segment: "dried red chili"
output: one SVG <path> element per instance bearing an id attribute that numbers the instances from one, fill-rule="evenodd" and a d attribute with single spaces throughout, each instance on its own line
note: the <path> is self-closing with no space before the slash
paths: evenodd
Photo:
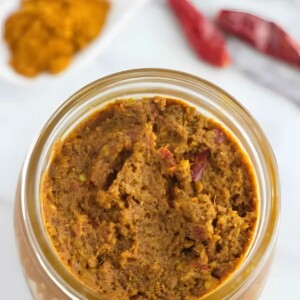
<path id="1" fill-rule="evenodd" d="M 187 39 L 192 47 L 198 55 L 200 57 L 209 63 L 220 67 L 224 67 L 230 63 L 230 58 L 227 49 L 225 39 L 222 32 L 210 21 L 205 17 L 187 0 L 167 0 L 170 6 L 179 20 Z"/>
<path id="2" fill-rule="evenodd" d="M 273 22 L 268 21 L 252 14 L 229 10 L 221 10 L 218 15 L 217 22 L 222 29 L 242 39 L 250 44 L 261 52 L 296 66 L 300 67 L 300 45 L 286 32 L 279 26 Z"/>

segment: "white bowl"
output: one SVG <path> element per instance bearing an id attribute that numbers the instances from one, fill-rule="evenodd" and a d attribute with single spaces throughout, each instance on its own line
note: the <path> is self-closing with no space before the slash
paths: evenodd
<path id="1" fill-rule="evenodd" d="M 103 52 L 106 47 L 110 44 L 113 39 L 122 29 L 130 19 L 148 0 L 110 0 L 111 4 L 111 8 L 105 25 L 100 35 L 86 48 L 75 55 L 70 65 L 63 71 L 57 75 L 43 74 L 37 76 L 33 78 L 27 78 L 15 72 L 13 68 L 9 64 L 9 58 L 10 54 L 3 36 L 5 21 L 10 14 L 17 9 L 21 0 L 5 0 L 4 2 L 0 1 L 0 31 L 1 35 L 0 42 L 0 80 L 8 81 L 17 85 L 42 85 L 55 81 L 59 81 L 71 74 L 80 71 L 85 66 L 90 63 Z"/>

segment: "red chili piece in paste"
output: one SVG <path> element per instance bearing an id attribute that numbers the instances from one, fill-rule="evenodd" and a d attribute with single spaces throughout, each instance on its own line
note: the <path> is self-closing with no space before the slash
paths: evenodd
<path id="1" fill-rule="evenodd" d="M 211 153 L 210 150 L 207 149 L 199 153 L 196 157 L 196 158 L 195 162 L 191 164 L 191 173 L 193 181 L 198 182 L 196 181 L 200 181 L 203 175 L 206 162 Z"/>
<path id="2" fill-rule="evenodd" d="M 221 144 L 226 140 L 226 137 L 224 131 L 219 128 L 217 128 L 213 130 L 216 136 L 216 140 L 215 138 L 216 143 Z"/>
<path id="3" fill-rule="evenodd" d="M 159 150 L 159 152 L 162 158 L 167 165 L 170 166 L 170 167 L 175 165 L 175 163 L 174 158 L 172 153 L 169 149 L 165 147 L 161 147 Z"/>

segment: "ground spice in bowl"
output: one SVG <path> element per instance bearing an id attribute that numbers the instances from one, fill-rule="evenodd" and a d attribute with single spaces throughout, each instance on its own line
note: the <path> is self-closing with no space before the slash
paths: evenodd
<path id="1" fill-rule="evenodd" d="M 93 40 L 98 36 L 105 22 L 110 6 L 108 0 L 26 0 L 20 2 L 20 7 L 5 21 L 4 37 L 11 52 L 10 64 L 19 74 L 29 77 L 33 77 L 44 72 L 55 74 L 65 69 L 70 63 L 74 55 L 79 51 L 87 46 Z"/>

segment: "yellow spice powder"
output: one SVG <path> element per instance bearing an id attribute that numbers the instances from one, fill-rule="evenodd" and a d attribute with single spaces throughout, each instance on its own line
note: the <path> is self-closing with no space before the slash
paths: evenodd
<path id="1" fill-rule="evenodd" d="M 94 39 L 98 36 L 105 22 L 109 9 L 109 2 L 106 0 L 22 0 L 20 6 L 20 8 L 7 19 L 5 25 L 4 35 L 10 49 L 11 53 L 10 63 L 17 72 L 25 76 L 32 77 L 43 72 L 47 72 L 55 74 L 66 68 L 69 64 L 73 56 L 80 50 L 85 47 Z"/>

